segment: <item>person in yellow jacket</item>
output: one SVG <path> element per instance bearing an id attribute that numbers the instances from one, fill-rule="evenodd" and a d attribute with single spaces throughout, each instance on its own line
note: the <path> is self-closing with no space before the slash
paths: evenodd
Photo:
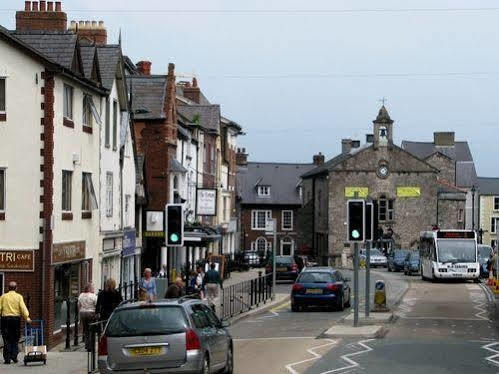
<path id="1" fill-rule="evenodd" d="M 23 317 L 29 324 L 31 321 L 28 310 L 24 302 L 23 296 L 16 292 L 17 286 L 16 282 L 10 282 L 8 288 L 9 292 L 8 292 L 0 297 L 1 332 L 4 345 L 3 350 L 4 364 L 10 364 L 11 362 L 18 363 L 18 345 L 20 337 L 21 317 Z"/>

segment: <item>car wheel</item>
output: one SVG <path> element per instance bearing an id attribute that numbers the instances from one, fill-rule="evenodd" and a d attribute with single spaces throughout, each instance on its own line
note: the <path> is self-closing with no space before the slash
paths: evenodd
<path id="1" fill-rule="evenodd" d="M 201 374 L 210 374 L 211 370 L 210 371 L 209 358 L 207 357 L 205 357 L 202 369 L 200 373 Z"/>
<path id="2" fill-rule="evenodd" d="M 296 304 L 292 304 L 291 307 L 292 312 L 299 312 L 299 308 Z"/>
<path id="3" fill-rule="evenodd" d="M 224 370 L 224 374 L 233 374 L 234 369 L 234 365 L 233 348 L 231 347 L 230 346 L 227 354 L 227 358 L 226 365 Z"/>
<path id="4" fill-rule="evenodd" d="M 337 306 L 337 310 L 339 311 L 343 311 L 345 307 L 343 300 L 343 295 L 342 293 L 339 297 Z"/>
<path id="5" fill-rule="evenodd" d="M 352 307 L 351 306 L 351 301 L 350 294 L 348 300 L 345 304 L 345 307 L 348 308 Z"/>

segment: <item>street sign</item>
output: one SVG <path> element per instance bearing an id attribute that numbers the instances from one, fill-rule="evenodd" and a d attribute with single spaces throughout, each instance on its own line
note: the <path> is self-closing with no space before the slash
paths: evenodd
<path id="1" fill-rule="evenodd" d="M 365 234 L 365 201 L 363 200 L 353 199 L 355 200 L 347 200 L 347 241 L 352 242 L 363 242 Z"/>

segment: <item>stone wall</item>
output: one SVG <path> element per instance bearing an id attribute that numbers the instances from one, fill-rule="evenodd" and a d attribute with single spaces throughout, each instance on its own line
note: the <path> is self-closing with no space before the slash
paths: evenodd
<path id="1" fill-rule="evenodd" d="M 461 194 L 462 196 L 460 199 L 459 197 L 444 199 L 440 198 L 438 204 L 438 224 L 439 228 L 444 229 L 465 229 L 464 214 L 466 200 L 465 199 L 465 194 Z M 460 210 L 463 213 L 459 213 Z"/>
<path id="2" fill-rule="evenodd" d="M 439 180 L 443 181 L 448 183 L 454 185 L 456 180 L 455 173 L 455 161 L 439 153 L 435 153 L 426 159 L 428 163 L 439 170 L 440 172 L 438 176 Z"/>

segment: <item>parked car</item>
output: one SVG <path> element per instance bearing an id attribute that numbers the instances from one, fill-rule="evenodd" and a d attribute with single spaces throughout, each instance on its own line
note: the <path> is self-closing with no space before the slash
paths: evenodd
<path id="1" fill-rule="evenodd" d="M 344 277 L 339 271 L 328 267 L 315 267 L 305 269 L 302 271 L 294 284 L 291 293 L 291 308 L 293 312 L 298 312 L 301 308 L 311 306 L 325 306 L 343 311 L 345 307 L 349 307 L 351 298 L 350 292 L 349 279 Z"/>
<path id="2" fill-rule="evenodd" d="M 421 264 L 420 259 L 420 255 L 418 251 L 410 251 L 407 255 L 405 260 L 404 263 L 404 274 L 407 275 L 411 275 L 415 273 L 417 274 L 420 272 Z"/>
<path id="3" fill-rule="evenodd" d="M 276 256 L 276 280 L 290 280 L 295 281 L 298 276 L 298 267 L 293 257 L 291 256 Z M 272 263 L 269 263 L 266 267 L 266 274 L 272 273 Z M 270 282 L 270 276 L 269 279 Z"/>
<path id="4" fill-rule="evenodd" d="M 98 345 L 98 365 L 100 374 L 121 373 L 207 373 L 222 370 L 226 373 L 233 373 L 234 367 L 233 344 L 232 338 L 226 329 L 228 323 L 220 321 L 212 310 L 201 301 L 184 298 L 174 300 L 161 300 L 153 302 L 133 302 L 120 305 L 110 317 Z"/>
<path id="5" fill-rule="evenodd" d="M 245 251 L 244 254 L 244 262 L 248 264 L 249 267 L 257 267 L 261 266 L 261 261 L 259 253 L 256 251 Z"/>
<path id="6" fill-rule="evenodd" d="M 381 251 L 375 248 L 374 248 L 370 250 L 370 266 L 371 268 L 378 267 L 387 267 L 387 262 L 388 264 L 387 258 Z M 366 253 L 366 249 L 361 249 L 360 252 L 360 257 L 365 260 L 367 257 Z"/>
<path id="7" fill-rule="evenodd" d="M 487 268 L 487 263 L 490 258 L 490 256 L 493 251 L 492 247 L 487 245 L 478 245 L 478 261 L 480 265 L 480 276 L 483 278 L 488 278 L 489 276 L 489 272 Z"/>
<path id="8" fill-rule="evenodd" d="M 409 250 L 408 250 L 398 249 L 400 250 L 395 250 L 390 253 L 387 257 L 388 264 L 387 265 L 387 269 L 390 273 L 392 271 L 396 272 L 404 270 L 404 263 L 406 258 L 409 253 Z"/>

